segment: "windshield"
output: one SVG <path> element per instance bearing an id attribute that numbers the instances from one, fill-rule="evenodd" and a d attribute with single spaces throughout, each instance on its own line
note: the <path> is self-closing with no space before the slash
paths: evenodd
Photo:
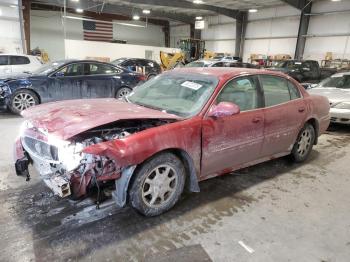
<path id="1" fill-rule="evenodd" d="M 200 112 L 200 111 L 208 100 L 218 83 L 218 79 L 212 76 L 195 74 L 173 73 L 171 74 L 162 74 L 150 80 L 136 88 L 127 98 L 128 102 L 155 109 L 160 110 L 186 118 L 193 116 Z"/>
<path id="2" fill-rule="evenodd" d="M 48 63 L 42 66 L 33 72 L 34 75 L 46 75 L 51 73 L 64 64 L 65 64 L 65 61 L 58 61 L 54 62 Z"/>
<path id="3" fill-rule="evenodd" d="M 125 61 L 126 60 L 128 59 L 126 58 L 118 58 L 120 59 L 113 60 L 111 63 L 115 65 L 117 65 Z"/>
<path id="4" fill-rule="evenodd" d="M 273 67 L 280 68 L 285 68 L 294 69 L 299 68 L 302 64 L 302 62 L 296 61 L 278 61 L 273 63 Z"/>
<path id="5" fill-rule="evenodd" d="M 332 87 L 346 89 L 350 89 L 350 75 L 345 75 L 341 76 L 333 76 L 325 79 L 316 87 Z"/>
<path id="6" fill-rule="evenodd" d="M 207 67 L 207 65 L 203 62 L 195 61 L 190 63 L 186 65 L 184 66 L 186 67 Z"/>

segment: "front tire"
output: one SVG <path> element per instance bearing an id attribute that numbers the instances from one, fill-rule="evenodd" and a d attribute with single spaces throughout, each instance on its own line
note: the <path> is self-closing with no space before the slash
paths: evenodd
<path id="1" fill-rule="evenodd" d="M 183 191 L 185 182 L 185 169 L 181 159 L 170 153 L 162 153 L 154 157 L 147 161 L 138 168 L 135 173 L 133 179 L 129 192 L 129 198 L 131 206 L 137 210 L 137 211 L 146 216 L 154 216 L 162 214 L 174 206 L 179 199 Z"/>
<path id="2" fill-rule="evenodd" d="M 295 162 L 302 162 L 306 160 L 311 152 L 316 138 L 316 133 L 314 128 L 311 124 L 307 123 L 300 132 L 294 145 L 291 154 L 292 157 Z"/>
<path id="3" fill-rule="evenodd" d="M 24 110 L 28 108 L 39 104 L 39 99 L 37 95 L 32 91 L 31 90 L 23 89 L 24 90 L 19 90 L 14 93 L 11 98 L 10 105 L 10 109 L 13 113 L 18 114 L 19 114 Z"/>

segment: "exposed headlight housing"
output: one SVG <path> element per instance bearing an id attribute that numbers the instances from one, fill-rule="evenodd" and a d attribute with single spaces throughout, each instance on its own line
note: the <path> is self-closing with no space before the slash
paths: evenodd
<path id="1" fill-rule="evenodd" d="M 10 89 L 8 85 L 0 82 L 0 97 L 2 98 L 5 93 L 9 93 L 10 91 Z"/>
<path id="2" fill-rule="evenodd" d="M 333 108 L 341 109 L 345 109 L 350 110 L 350 102 L 341 102 L 339 103 L 334 105 Z"/>

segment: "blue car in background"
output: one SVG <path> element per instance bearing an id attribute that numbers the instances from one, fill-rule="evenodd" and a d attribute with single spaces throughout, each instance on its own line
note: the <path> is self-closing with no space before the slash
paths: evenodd
<path id="1" fill-rule="evenodd" d="M 121 98 L 130 93 L 135 86 L 145 81 L 146 77 L 142 74 L 130 71 L 122 67 L 102 62 L 87 60 L 66 60 L 53 62 L 45 65 L 32 73 L 26 73 L 0 80 L 0 108 L 9 109 L 14 113 L 18 114 L 23 110 L 27 108 L 38 104 L 55 101 L 71 99 L 94 98 L 106 98 L 110 97 L 117 98 Z"/>

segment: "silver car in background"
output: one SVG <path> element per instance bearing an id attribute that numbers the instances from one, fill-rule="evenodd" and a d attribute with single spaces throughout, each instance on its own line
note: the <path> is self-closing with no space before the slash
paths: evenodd
<path id="1" fill-rule="evenodd" d="M 350 72 L 344 72 L 335 74 L 321 81 L 318 85 L 314 86 L 307 90 L 309 93 L 314 94 L 325 96 L 329 99 L 331 108 L 330 110 L 331 122 L 335 123 L 348 124 L 350 125 Z"/>

